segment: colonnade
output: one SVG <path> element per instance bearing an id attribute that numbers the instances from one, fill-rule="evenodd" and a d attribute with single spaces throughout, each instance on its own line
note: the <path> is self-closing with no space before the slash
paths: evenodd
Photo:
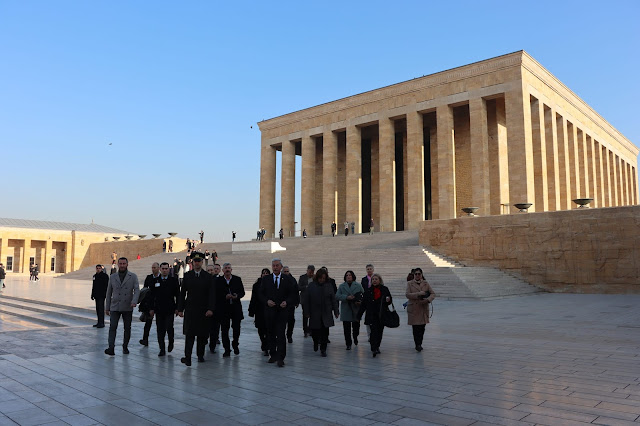
<path id="1" fill-rule="evenodd" d="M 275 219 L 276 152 L 281 151 L 281 226 L 287 236 L 306 230 L 309 235 L 330 233 L 331 222 L 336 221 L 340 232 L 344 222 L 354 222 L 356 233 L 369 231 L 369 220 L 373 217 L 376 230 L 391 231 L 418 228 L 422 220 L 454 218 L 462 214 L 461 207 L 479 207 L 478 215 L 514 213 L 513 203 L 532 203 L 531 212 L 574 209 L 573 198 L 593 198 L 592 208 L 638 204 L 637 170 L 635 166 L 613 151 L 585 128 L 562 115 L 559 110 L 519 89 L 455 103 L 442 102 L 431 109 L 408 111 L 399 115 L 389 111 L 380 111 L 366 121 L 353 120 L 299 131 L 288 137 L 262 141 L 260 223 L 271 234 L 277 234 Z M 301 225 L 295 230 L 295 172 L 301 172 Z M 296 171 L 295 155 L 302 155 L 301 170 Z"/>

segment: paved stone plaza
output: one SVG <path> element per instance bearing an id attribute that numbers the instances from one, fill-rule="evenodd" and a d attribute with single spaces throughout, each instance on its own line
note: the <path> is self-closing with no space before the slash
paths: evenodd
<path id="1" fill-rule="evenodd" d="M 427 328 L 425 351 L 416 353 L 401 305 L 404 300 L 395 300 L 403 323 L 399 329 L 385 331 L 380 356 L 373 359 L 364 340 L 355 350 L 345 351 L 340 323 L 332 329 L 327 359 L 313 352 L 311 338 L 303 339 L 300 327 L 294 335 L 294 343 L 289 345 L 285 369 L 267 363 L 259 349 L 258 337 L 250 319 L 246 318 L 240 342 L 241 354 L 224 360 L 220 354 L 206 354 L 207 362 L 187 368 L 179 362 L 185 340 L 180 336 L 173 353 L 159 360 L 154 326 L 149 348 L 138 345 L 143 323 L 134 323 L 130 355 L 124 356 L 119 345 L 114 358 L 104 354 L 108 328 L 98 330 L 89 326 L 34 328 L 27 320 L 0 313 L 0 424 L 115 424 L 341 424 L 350 425 L 390 423 L 400 425 L 427 424 L 467 425 L 496 424 L 529 424 L 562 425 L 585 424 L 640 425 L 640 301 L 640 295 L 587 295 L 547 294 L 481 302 L 436 301 L 433 322 Z M 30 298 L 79 307 L 91 307 L 89 282 L 47 278 L 34 285 L 24 277 L 8 279 L 8 288 L 0 293 L 0 303 L 9 300 L 5 296 Z M 175 322 L 179 332 L 182 320 Z M 122 328 L 116 341 L 121 342 Z"/>

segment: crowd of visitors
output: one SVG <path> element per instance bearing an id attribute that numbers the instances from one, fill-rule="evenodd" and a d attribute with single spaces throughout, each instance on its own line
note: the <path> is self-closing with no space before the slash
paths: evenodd
<path id="1" fill-rule="evenodd" d="M 159 350 L 158 357 L 174 350 L 174 317 L 184 317 L 183 333 L 186 337 L 184 355 L 180 361 L 190 367 L 194 343 L 198 362 L 205 362 L 205 351 L 208 343 L 209 352 L 216 353 L 217 344 L 224 348 L 223 359 L 240 353 L 241 322 L 245 319 L 241 302 L 246 293 L 241 277 L 232 274 L 233 269 L 231 263 L 217 264 L 217 254 L 192 250 L 186 260 L 174 258 L 173 266 L 166 263 L 154 263 L 140 291 L 137 275 L 128 270 L 128 260 L 122 256 L 117 262 L 117 273 L 106 274 L 102 265 L 96 266 L 91 297 L 95 301 L 98 321 L 93 327 L 104 328 L 104 314 L 111 316 L 106 354 L 114 356 L 116 333 L 120 317 L 124 323 L 123 353 L 128 354 L 133 309 L 139 304 L 145 326 L 140 344 L 148 346 L 153 321 L 155 317 Z M 280 259 L 272 259 L 271 268 L 263 268 L 258 279 L 254 282 L 247 314 L 252 318 L 260 340 L 260 349 L 269 362 L 284 368 L 288 344 L 292 344 L 296 309 L 302 307 L 302 331 L 305 338 L 311 336 L 314 350 L 324 357 L 328 356 L 329 330 L 338 318 L 342 322 L 346 351 L 359 344 L 360 324 L 364 319 L 372 358 L 379 355 L 385 327 L 398 327 L 398 315 L 394 311 L 392 295 L 379 274 L 375 273 L 373 265 L 366 265 L 366 275 L 358 282 L 355 272 L 351 270 L 345 271 L 342 283 L 338 285 L 325 266 L 317 269 L 311 264 L 297 281 Z M 406 288 L 408 323 L 412 327 L 415 350 L 421 352 L 426 325 L 429 321 L 429 306 L 436 296 L 419 267 L 408 275 Z"/>

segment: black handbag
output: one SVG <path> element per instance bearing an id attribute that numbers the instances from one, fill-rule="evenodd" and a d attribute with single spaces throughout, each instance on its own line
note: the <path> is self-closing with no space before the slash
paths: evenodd
<path id="1" fill-rule="evenodd" d="M 398 328 L 400 324 L 399 316 L 395 309 L 392 301 L 390 310 L 388 306 L 383 310 L 384 302 L 381 302 L 381 307 L 380 318 L 381 322 L 384 327 L 393 328 Z"/>

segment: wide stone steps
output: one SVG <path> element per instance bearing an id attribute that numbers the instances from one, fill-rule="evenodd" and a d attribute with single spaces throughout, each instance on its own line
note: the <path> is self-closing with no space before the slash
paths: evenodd
<path id="1" fill-rule="evenodd" d="M 198 250 L 216 250 L 219 256 L 218 263 L 228 262 L 232 264 L 234 274 L 243 278 L 245 289 L 249 290 L 260 274 L 261 268 L 270 267 L 272 258 L 281 258 L 296 278 L 305 273 L 307 264 L 313 264 L 318 268 L 326 265 L 331 276 L 340 284 L 346 270 L 353 270 L 359 280 L 365 273 L 365 265 L 371 262 L 395 297 L 405 297 L 407 275 L 412 268 L 421 267 L 427 279 L 440 297 L 447 299 L 485 299 L 535 293 L 538 289 L 517 278 L 493 268 L 466 267 L 436 252 L 429 247 L 419 246 L 417 231 L 404 232 L 367 234 L 312 237 L 305 239 L 292 237 L 277 241 L 287 250 L 275 253 L 248 252 L 232 253 L 230 243 L 206 243 L 199 246 Z M 150 267 L 153 262 L 168 262 L 172 264 L 175 258 L 185 259 L 186 251 L 174 253 L 163 253 L 137 260 L 130 260 L 129 269 L 138 275 L 142 285 L 144 277 L 150 273 Z M 94 270 L 93 266 L 66 275 L 63 277 L 86 280 L 89 286 Z"/>
<path id="2" fill-rule="evenodd" d="M 2 295 L 0 298 L 0 312 L 10 317 L 14 317 L 33 325 L 37 328 L 46 327 L 64 327 L 87 326 L 96 322 L 96 316 L 94 311 L 87 309 L 56 304 Z"/>

